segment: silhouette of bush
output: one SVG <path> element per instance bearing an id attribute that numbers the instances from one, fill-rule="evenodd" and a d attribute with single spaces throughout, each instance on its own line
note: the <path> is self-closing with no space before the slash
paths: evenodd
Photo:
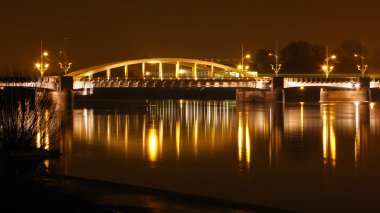
<path id="1" fill-rule="evenodd" d="M 41 89 L 36 89 L 16 87 L 7 87 L 0 91 L 0 147 L 4 150 L 22 150 L 41 149 L 52 150 L 56 148 L 57 140 L 59 136 L 60 129 L 59 114 L 56 109 L 55 104 L 51 95 L 48 91 Z"/>

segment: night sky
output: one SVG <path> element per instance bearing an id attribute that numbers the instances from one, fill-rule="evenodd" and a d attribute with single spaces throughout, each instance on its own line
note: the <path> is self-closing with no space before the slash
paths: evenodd
<path id="1" fill-rule="evenodd" d="M 90 1 L 68 0 L 64 1 L 44 0 L 14 0 L 2 2 L 0 8 L 0 64 L 19 64 L 26 67 L 32 67 L 39 55 L 40 40 L 43 40 L 46 48 L 50 53 L 53 60 L 58 60 L 58 51 L 64 48 L 64 37 L 68 38 L 68 53 L 73 63 L 73 70 L 93 65 L 122 60 L 151 57 L 184 57 L 204 59 L 223 58 L 240 58 L 242 42 L 246 49 L 253 52 L 259 48 L 273 48 L 277 39 L 280 47 L 291 41 L 303 40 L 322 45 L 337 46 L 342 40 L 356 40 L 365 42 L 370 52 L 380 48 L 380 1 L 373 0 L 317 1 L 294 0 L 280 1 L 205 1 L 178 1 L 172 0 L 150 1 L 94 0 Z"/>

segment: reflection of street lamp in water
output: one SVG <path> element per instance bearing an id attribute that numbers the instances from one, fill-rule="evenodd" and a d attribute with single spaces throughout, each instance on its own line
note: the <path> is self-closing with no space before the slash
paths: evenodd
<path id="1" fill-rule="evenodd" d="M 326 57 L 324 61 L 325 61 L 325 63 L 322 67 L 323 72 L 325 72 L 326 76 L 326 78 L 328 78 L 330 73 L 333 71 L 334 67 L 335 66 L 329 66 L 329 60 L 331 59 L 335 60 L 333 59 L 336 59 L 336 56 L 334 55 L 329 56 L 328 51 L 328 46 L 326 46 Z"/>
<path id="2" fill-rule="evenodd" d="M 46 51 L 44 52 L 43 53 L 42 42 L 41 40 L 41 47 L 40 58 L 40 62 L 35 64 L 35 67 L 40 71 L 41 77 L 42 78 L 44 74 L 44 73 L 47 69 L 49 66 L 49 64 L 44 62 L 44 57 L 45 59 L 48 55 L 48 53 Z"/>

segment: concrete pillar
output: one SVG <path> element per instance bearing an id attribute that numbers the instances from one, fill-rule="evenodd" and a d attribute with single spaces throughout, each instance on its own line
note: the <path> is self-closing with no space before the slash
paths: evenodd
<path id="1" fill-rule="evenodd" d="M 142 66 L 142 78 L 145 78 L 145 64 L 143 61 Z"/>
<path id="2" fill-rule="evenodd" d="M 52 92 L 54 100 L 57 105 L 57 108 L 61 111 L 71 112 L 73 108 L 74 100 L 74 96 L 72 91 L 73 89 L 73 84 L 74 82 L 73 77 L 69 76 L 61 76 L 59 82 L 59 86 L 58 91 L 56 91 Z"/>
<path id="3" fill-rule="evenodd" d="M 177 61 L 176 66 L 176 72 L 175 73 L 176 79 L 179 79 L 180 75 L 180 70 L 179 72 L 180 68 L 180 64 L 179 61 Z"/>
<path id="4" fill-rule="evenodd" d="M 366 99 L 366 101 L 371 102 L 371 96 L 370 83 L 371 79 L 368 77 L 360 77 L 359 81 L 360 83 L 360 91 L 363 93 L 365 93 Z"/>
<path id="5" fill-rule="evenodd" d="M 211 70 L 209 74 L 209 78 L 213 78 L 214 72 L 214 66 L 211 66 Z"/>
<path id="6" fill-rule="evenodd" d="M 360 89 L 369 89 L 370 87 L 370 78 L 368 77 L 360 77 L 359 81 L 360 83 Z"/>
<path id="7" fill-rule="evenodd" d="M 197 63 L 195 63 L 193 67 L 193 78 L 196 79 L 197 79 Z"/>
<path id="8" fill-rule="evenodd" d="M 163 78 L 163 65 L 161 61 L 159 64 L 159 77 L 161 81 Z"/>
<path id="9" fill-rule="evenodd" d="M 107 79 L 109 80 L 111 76 L 111 71 L 109 68 L 106 72 Z"/>
<path id="10" fill-rule="evenodd" d="M 271 90 L 273 91 L 280 90 L 284 89 L 284 77 L 273 77 L 272 80 L 272 85 Z"/>
<path id="11" fill-rule="evenodd" d="M 73 77 L 69 76 L 62 76 L 61 78 L 60 76 L 59 91 L 66 90 L 73 90 L 73 86 L 74 80 L 73 82 Z"/>
<path id="12" fill-rule="evenodd" d="M 125 65 L 124 68 L 124 72 L 125 78 L 128 78 L 128 73 L 129 75 L 128 70 L 128 65 Z"/>
<path id="13" fill-rule="evenodd" d="M 284 77 L 273 77 L 272 80 L 271 93 L 272 91 L 273 100 L 279 102 L 285 102 L 285 98 L 284 83 Z"/>

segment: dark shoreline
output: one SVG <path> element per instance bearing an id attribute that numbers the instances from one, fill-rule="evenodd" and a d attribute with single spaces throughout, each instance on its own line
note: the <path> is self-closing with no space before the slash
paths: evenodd
<path id="1" fill-rule="evenodd" d="M 285 210 L 253 204 L 240 203 L 231 201 L 189 194 L 168 191 L 164 190 L 132 185 L 114 183 L 105 181 L 68 176 L 50 173 L 8 173 L 0 172 L 0 188 L 2 195 L 2 212 L 190 212 L 279 212 L 292 212 Z"/>
<path id="2" fill-rule="evenodd" d="M 68 193 L 69 195 L 100 206 L 105 209 L 118 212 L 149 212 L 153 211 L 168 212 L 234 212 L 238 211 L 249 212 L 291 212 L 285 210 L 258 205 L 242 203 L 202 196 L 175 192 L 139 186 L 114 183 L 105 181 L 53 174 L 46 174 L 43 178 L 47 186 L 64 194 Z M 154 209 L 145 202 L 148 200 L 156 204 Z"/>

